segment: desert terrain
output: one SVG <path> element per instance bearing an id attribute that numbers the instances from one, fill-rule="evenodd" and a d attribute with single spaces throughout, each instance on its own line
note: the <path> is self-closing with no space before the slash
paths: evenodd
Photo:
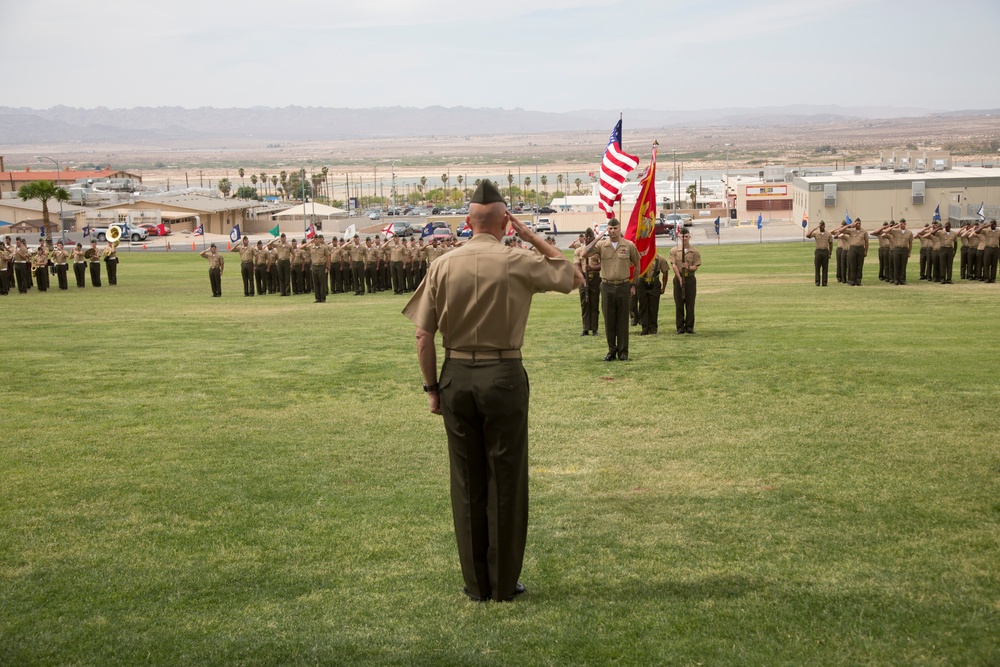
<path id="1" fill-rule="evenodd" d="M 398 186 L 427 177 L 428 187 L 440 187 L 442 174 L 451 173 L 449 184 L 455 187 L 458 174 L 470 182 L 484 175 L 502 181 L 508 172 L 536 181 L 535 172 L 548 175 L 547 191 L 556 190 L 556 173 L 571 182 L 598 169 L 608 133 L 579 131 L 491 135 L 370 138 L 308 142 L 233 140 L 153 145 L 64 143 L 0 146 L 8 170 L 52 168 L 34 157 L 42 154 L 71 166 L 107 165 L 139 174 L 146 185 L 211 186 L 224 176 L 239 187 L 238 168 L 244 168 L 247 185 L 251 174 L 289 172 L 303 168 L 314 174 L 327 165 L 330 183 L 341 184 L 349 177 L 366 182 L 380 181 L 387 194 L 394 160 Z M 880 151 L 910 149 L 949 150 L 955 155 L 957 164 L 992 164 L 1000 158 L 1000 116 L 930 116 L 917 118 L 832 120 L 782 125 L 688 126 L 629 131 L 625 125 L 624 149 L 648 161 L 653 140 L 658 141 L 661 166 L 675 157 L 685 170 L 724 170 L 736 170 L 767 165 L 845 167 L 876 162 Z"/>

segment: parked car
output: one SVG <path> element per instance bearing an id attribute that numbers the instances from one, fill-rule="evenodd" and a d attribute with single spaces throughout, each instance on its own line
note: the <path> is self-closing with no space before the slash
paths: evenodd
<path id="1" fill-rule="evenodd" d="M 116 223 L 115 226 L 121 227 L 121 240 L 137 242 L 146 240 L 149 235 L 148 231 L 144 228 L 126 223 Z M 98 241 L 103 242 L 107 240 L 107 233 L 110 227 L 99 227 L 91 230 L 91 233 Z"/>
<path id="2" fill-rule="evenodd" d="M 538 213 L 543 214 L 553 214 L 557 212 L 556 210 L 547 205 L 538 208 Z"/>
<path id="3" fill-rule="evenodd" d="M 546 217 L 540 217 L 537 221 L 534 226 L 534 232 L 552 232 L 552 227 L 551 220 Z"/>
<path id="4" fill-rule="evenodd" d="M 686 227 L 692 226 L 692 219 L 690 215 L 686 214 L 680 214 L 672 213 L 665 216 L 665 221 L 670 222 L 679 223 Z"/>
<path id="5" fill-rule="evenodd" d="M 159 225 L 152 223 L 142 223 L 137 226 L 144 229 L 145 229 L 149 236 L 166 236 L 172 234 L 171 228 L 165 225 L 164 226 L 164 234 L 159 234 Z"/>
<path id="6" fill-rule="evenodd" d="M 415 222 L 413 223 L 409 223 L 409 227 L 411 231 L 411 235 L 414 235 L 421 236 L 425 225 L 419 222 Z"/>
<path id="7" fill-rule="evenodd" d="M 450 228 L 447 222 L 440 220 L 431 221 L 432 227 L 433 229 L 444 228 Z"/>
<path id="8" fill-rule="evenodd" d="M 402 221 L 392 222 L 392 226 L 391 230 L 394 235 L 402 237 L 412 236 L 414 232 L 410 224 Z"/>
<path id="9" fill-rule="evenodd" d="M 473 231 L 471 227 L 466 225 L 463 223 L 459 228 L 457 235 L 458 238 L 471 238 L 473 235 Z"/>
<path id="10" fill-rule="evenodd" d="M 451 230 L 447 227 L 435 228 L 433 233 L 432 238 L 441 241 L 446 241 L 453 240 L 454 236 Z"/>
<path id="11" fill-rule="evenodd" d="M 380 212 L 376 211 L 370 213 L 368 217 L 371 220 L 378 220 L 382 217 L 381 216 Z"/>
<path id="12" fill-rule="evenodd" d="M 655 233 L 658 235 L 669 235 L 673 238 L 676 234 L 677 224 L 675 221 L 668 221 L 664 219 L 658 219 L 654 226 Z"/>

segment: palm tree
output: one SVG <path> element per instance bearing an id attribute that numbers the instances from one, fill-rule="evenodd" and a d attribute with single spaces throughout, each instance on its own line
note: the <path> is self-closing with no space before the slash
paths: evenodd
<path id="1" fill-rule="evenodd" d="M 547 176 L 543 174 L 540 178 L 540 181 L 543 189 L 542 190 L 542 195 L 547 197 L 548 193 L 545 189 L 547 185 Z"/>
<path id="2" fill-rule="evenodd" d="M 58 202 L 66 202 L 70 199 L 68 191 L 60 187 L 56 187 L 52 181 L 36 181 L 21 186 L 18 191 L 18 197 L 23 201 L 34 199 L 41 201 L 42 206 L 43 226 L 50 238 L 53 232 L 57 231 L 56 226 L 51 224 L 49 220 L 48 199 L 54 199 Z M 61 219 L 59 226 L 63 225 Z"/>
<path id="3" fill-rule="evenodd" d="M 224 177 L 217 182 L 217 186 L 224 198 L 227 198 L 230 192 L 232 187 L 230 182 L 228 178 Z"/>
<path id="4" fill-rule="evenodd" d="M 270 176 L 270 181 L 276 192 L 276 190 L 279 178 L 275 175 Z"/>
<path id="5" fill-rule="evenodd" d="M 575 179 L 576 191 L 578 193 L 581 189 L 582 179 L 578 177 L 578 178 Z"/>
<path id="6" fill-rule="evenodd" d="M 443 185 L 443 189 L 446 189 L 447 183 L 449 179 L 448 175 L 449 174 L 446 173 L 442 174 L 441 179 Z"/>
<path id="7" fill-rule="evenodd" d="M 563 179 L 563 175 L 558 173 L 557 177 L 557 181 L 559 190 L 562 190 Z"/>
<path id="8" fill-rule="evenodd" d="M 251 183 L 255 190 L 256 190 L 256 186 L 258 182 L 258 178 L 256 174 L 251 174 L 250 181 L 251 179 Z"/>
<path id="9" fill-rule="evenodd" d="M 508 183 L 508 193 L 510 200 L 512 207 L 513 205 L 513 195 L 512 186 L 514 178 L 511 172 L 509 172 L 507 177 Z"/>
<path id="10" fill-rule="evenodd" d="M 266 193 L 267 189 L 268 177 L 266 173 L 261 171 L 260 178 Z"/>
<path id="11" fill-rule="evenodd" d="M 686 192 L 690 198 L 692 202 L 692 208 L 697 208 L 697 199 L 698 193 L 696 184 L 691 184 L 686 188 Z"/>
<path id="12" fill-rule="evenodd" d="M 427 180 L 425 176 L 420 177 L 421 193 L 426 186 Z"/>
<path id="13" fill-rule="evenodd" d="M 461 188 L 464 178 L 462 175 L 457 175 L 456 179 L 458 184 L 459 188 Z M 464 199 L 464 189 L 462 192 Z"/>
<path id="14" fill-rule="evenodd" d="M 245 185 L 245 180 L 243 180 L 244 178 L 245 171 L 243 167 L 238 168 L 238 173 L 241 179 L 243 185 Z"/>

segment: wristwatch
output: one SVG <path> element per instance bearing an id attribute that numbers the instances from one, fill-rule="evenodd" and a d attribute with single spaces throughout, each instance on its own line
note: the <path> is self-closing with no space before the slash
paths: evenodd
<path id="1" fill-rule="evenodd" d="M 428 385 L 424 384 L 422 389 L 426 392 L 437 392 L 439 389 L 439 385 L 436 381 L 434 384 Z"/>

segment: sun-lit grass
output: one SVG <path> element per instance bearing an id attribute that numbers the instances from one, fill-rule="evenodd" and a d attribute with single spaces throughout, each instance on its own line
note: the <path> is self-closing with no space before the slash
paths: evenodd
<path id="1" fill-rule="evenodd" d="M 205 262 L 194 255 L 123 255 L 118 287 L 0 297 L 0 332 L 6 348 L 0 455 L 0 664 L 698 664 L 996 664 L 1000 659 L 1000 465 L 997 364 L 1000 290 L 981 284 L 887 286 L 877 282 L 872 259 L 864 288 L 814 287 L 807 244 L 703 247 L 696 336 L 633 337 L 630 363 L 603 363 L 603 337 L 580 338 L 578 297 L 544 293 L 535 298 L 524 351 L 531 382 L 531 525 L 523 580 L 531 592 L 517 603 L 476 605 L 463 597 L 449 509 L 445 437 L 439 418 L 428 415 L 403 297 L 335 295 L 321 306 L 308 297 L 243 297 L 235 261 L 224 274 L 224 299 L 211 299 Z M 661 304 L 661 331 L 673 331 L 669 293 Z"/>

